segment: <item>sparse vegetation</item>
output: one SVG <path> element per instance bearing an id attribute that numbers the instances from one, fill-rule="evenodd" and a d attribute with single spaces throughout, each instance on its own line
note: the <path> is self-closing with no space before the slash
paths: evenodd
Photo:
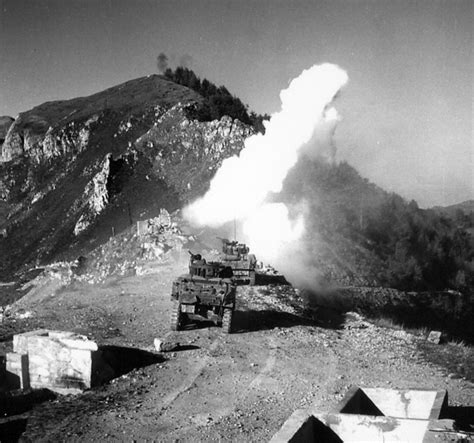
<path id="1" fill-rule="evenodd" d="M 420 327 L 416 327 L 406 326 L 405 324 L 397 322 L 397 321 L 390 317 L 384 316 L 383 315 L 376 318 L 370 318 L 369 321 L 378 327 L 395 330 L 401 330 L 421 338 L 427 338 L 430 332 L 430 328 L 424 326 Z M 463 343 L 460 339 L 458 343 Z"/>
<path id="2" fill-rule="evenodd" d="M 424 358 L 442 367 L 446 373 L 451 378 L 465 378 L 469 380 L 474 380 L 474 347 L 459 339 L 449 339 L 449 341 L 436 344 L 431 343 L 426 340 L 430 332 L 430 328 L 422 327 L 418 328 L 408 327 L 396 322 L 390 318 L 384 316 L 374 319 L 370 319 L 370 322 L 381 328 L 403 331 L 418 338 L 418 346 Z"/>
<path id="3" fill-rule="evenodd" d="M 383 265 L 376 277 L 383 285 L 403 290 L 421 291 L 454 289 L 464 292 L 469 292 L 474 284 L 474 239 L 471 231 L 473 222 L 469 215 L 457 213 L 456 218 L 450 218 L 432 210 L 420 209 L 415 201 L 408 202 L 398 195 L 384 191 L 360 176 L 358 172 L 347 163 L 331 164 L 322 160 L 304 159 L 290 175 L 287 186 L 291 195 L 308 195 L 315 229 L 325 229 L 339 233 L 368 249 L 380 259 Z"/>
<path id="4" fill-rule="evenodd" d="M 433 363 L 444 368 L 449 378 L 464 378 L 471 381 L 474 381 L 474 347 L 466 344 L 461 341 L 450 341 L 446 343 L 437 345 L 425 341 L 419 342 L 419 348 L 424 358 Z"/>
<path id="5" fill-rule="evenodd" d="M 205 104 L 196 111 L 195 117 L 202 121 L 207 121 L 220 118 L 225 115 L 238 119 L 244 123 L 251 125 L 259 132 L 264 132 L 263 120 L 269 120 L 269 115 L 259 115 L 252 111 L 249 112 L 248 106 L 243 104 L 241 100 L 230 93 L 225 86 L 218 87 L 207 79 L 202 80 L 190 69 L 179 66 L 173 71 L 170 67 L 165 70 L 165 77 L 179 84 L 189 87 L 203 96 L 206 100 Z"/>

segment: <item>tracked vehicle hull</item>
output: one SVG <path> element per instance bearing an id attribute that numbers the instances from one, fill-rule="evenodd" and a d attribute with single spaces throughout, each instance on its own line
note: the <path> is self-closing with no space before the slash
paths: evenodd
<path id="1" fill-rule="evenodd" d="M 235 282 L 241 284 L 247 284 L 254 285 L 256 277 L 256 267 L 257 261 L 255 255 L 249 253 L 249 249 L 247 245 L 236 241 L 232 241 L 225 239 L 220 239 L 222 242 L 222 251 L 219 259 L 222 264 L 231 268 L 233 272 Z"/>
<path id="2" fill-rule="evenodd" d="M 213 321 L 217 325 L 222 326 L 225 332 L 232 333 L 233 325 L 233 316 L 235 309 L 236 287 L 232 278 L 232 269 L 216 262 L 207 263 L 201 260 L 191 260 L 189 273 L 178 277 L 173 283 L 171 297 L 173 304 L 171 315 L 171 330 L 179 330 L 191 319 L 205 319 Z"/>

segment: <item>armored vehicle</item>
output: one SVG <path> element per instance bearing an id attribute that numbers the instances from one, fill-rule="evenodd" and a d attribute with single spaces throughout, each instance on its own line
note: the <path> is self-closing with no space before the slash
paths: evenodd
<path id="1" fill-rule="evenodd" d="M 231 333 L 233 326 L 233 316 L 235 308 L 236 287 L 233 280 L 233 273 L 231 268 L 219 262 L 208 262 L 199 254 L 190 253 L 189 273 L 179 277 L 173 282 L 171 298 L 173 303 L 171 315 L 171 330 L 180 330 L 187 320 L 192 317 L 198 317 L 214 321 L 217 325 L 221 325 L 225 332 Z"/>
<path id="2" fill-rule="evenodd" d="M 220 258 L 221 263 L 232 268 L 234 276 L 234 281 L 241 283 L 247 283 L 251 285 L 255 285 L 256 273 L 256 267 L 257 261 L 255 255 L 250 253 L 249 247 L 245 244 L 237 241 L 232 241 L 223 238 L 219 238 L 222 242 L 222 250 Z"/>

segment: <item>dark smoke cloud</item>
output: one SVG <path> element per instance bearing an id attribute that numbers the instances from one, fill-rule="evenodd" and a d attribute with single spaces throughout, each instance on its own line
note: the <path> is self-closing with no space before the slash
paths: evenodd
<path id="1" fill-rule="evenodd" d="M 165 53 L 160 53 L 157 57 L 157 68 L 159 73 L 163 74 L 166 70 L 168 67 L 168 58 Z"/>
<path id="2" fill-rule="evenodd" d="M 187 54 L 182 55 L 178 57 L 176 54 L 170 54 L 169 56 L 162 52 L 158 55 L 156 60 L 158 72 L 162 74 L 166 71 L 167 68 L 174 66 L 176 66 L 190 69 L 194 63 L 194 59 L 191 55 Z"/>

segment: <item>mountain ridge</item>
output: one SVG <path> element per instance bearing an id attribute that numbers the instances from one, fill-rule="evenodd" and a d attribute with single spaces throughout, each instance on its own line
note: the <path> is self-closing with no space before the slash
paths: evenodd
<path id="1" fill-rule="evenodd" d="M 225 158 L 238 154 L 243 147 L 245 139 L 256 132 L 255 128 L 225 114 L 235 108 L 241 115 L 245 110 L 242 104 L 223 87 L 211 87 L 188 70 L 181 70 L 177 80 L 195 84 L 198 91 L 204 86 L 210 95 L 206 98 L 190 88 L 157 75 L 131 80 L 87 97 L 46 103 L 21 114 L 10 128 L 2 149 L 3 160 L 0 164 L 0 197 L 3 201 L 0 211 L 0 247 L 11 252 L 0 258 L 0 271 L 6 274 L 56 259 L 70 260 L 89 251 L 138 221 L 156 216 L 162 207 L 172 212 L 205 193 L 213 176 Z M 447 288 L 471 290 L 474 279 L 474 220 L 466 219 L 456 223 L 433 209 L 423 211 L 414 201 L 410 202 L 371 183 L 345 162 L 334 163 L 303 155 L 285 180 L 284 191 L 279 197 L 290 205 L 305 197 L 310 207 L 309 231 L 318 235 L 307 238 L 308 256 L 314 269 L 321 269 L 325 279 L 341 285 L 386 285 L 408 290 L 442 290 Z M 322 253 L 314 255 L 320 245 Z"/>
<path id="2" fill-rule="evenodd" d="M 0 269 L 7 273 L 26 265 L 37 264 L 66 252 L 72 245 L 89 241 L 87 230 L 95 225 L 104 215 L 117 220 L 107 230 L 109 236 L 112 227 L 116 232 L 146 214 L 153 215 L 161 205 L 172 211 L 203 191 L 222 159 L 237 152 L 242 148 L 244 139 L 254 132 L 252 128 L 228 117 L 202 123 L 189 116 L 204 104 L 204 99 L 188 88 L 155 75 L 127 82 L 85 98 L 48 102 L 21 114 L 12 125 L 2 146 L 2 161 L 0 165 L 0 198 L 9 205 L 9 214 L 0 226 L 6 234 L 0 240 L 0 246 L 10 251 L 9 256 L 0 258 Z M 160 165 L 186 165 L 190 170 L 199 151 L 208 153 L 200 158 L 201 176 L 195 180 L 186 170 L 172 178 Z"/>
<path id="3" fill-rule="evenodd" d="M 462 201 L 457 203 L 443 206 L 434 206 L 430 209 L 441 212 L 450 213 L 451 213 L 459 209 L 460 210 L 466 212 L 473 212 L 474 210 L 474 199 L 470 199 L 468 200 Z"/>

